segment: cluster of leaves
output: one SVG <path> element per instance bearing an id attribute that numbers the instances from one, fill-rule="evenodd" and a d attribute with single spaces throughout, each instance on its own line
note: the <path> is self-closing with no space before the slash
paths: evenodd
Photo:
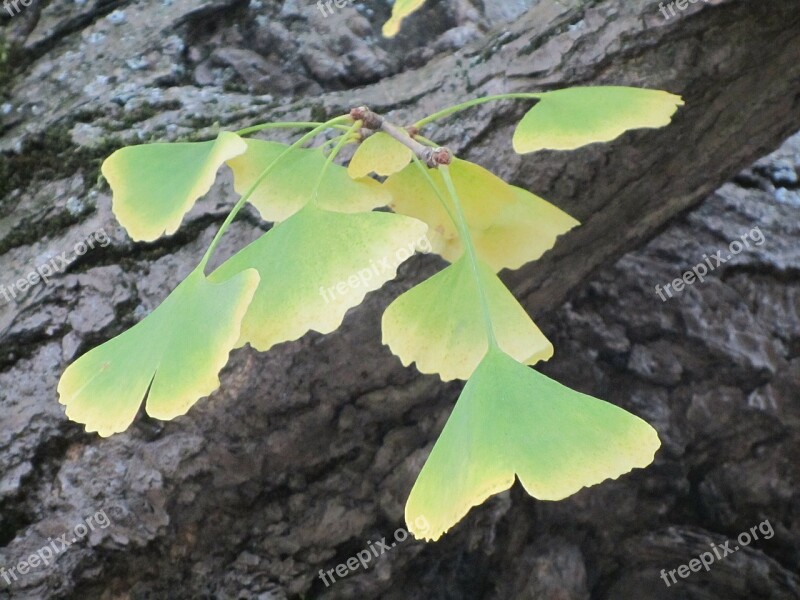
<path id="1" fill-rule="evenodd" d="M 197 267 L 158 308 L 133 328 L 76 360 L 62 376 L 58 392 L 70 418 L 107 437 L 131 425 L 143 401 L 150 416 L 172 420 L 219 386 L 218 376 L 232 349 L 248 344 L 262 352 L 310 332 L 331 333 L 342 323 L 345 313 L 396 274 L 397 263 L 330 297 L 320 293 L 402 248 L 427 246 L 451 264 L 396 299 L 382 316 L 383 341 L 404 363 L 446 380 L 468 381 L 412 491 L 406 507 L 406 521 L 413 534 L 435 540 L 483 500 L 511 486 L 517 475 L 528 493 L 552 501 L 650 463 L 661 442 L 650 425 L 618 407 L 574 391 L 527 367 L 552 356 L 553 347 L 497 275 L 500 270 L 517 268 L 538 258 L 578 222 L 545 200 L 509 184 L 478 165 L 457 158 L 434 167 L 423 165 L 413 144 L 436 146 L 416 133 L 426 124 L 481 102 L 510 97 L 537 101 L 514 131 L 513 146 L 520 154 L 546 149 L 569 149 L 614 138 L 629 129 L 667 125 L 682 100 L 666 92 L 620 87 L 596 87 L 482 98 L 439 112 L 409 127 L 408 139 L 382 131 L 364 132 L 365 123 L 347 114 L 325 123 L 266 124 L 199 143 L 152 144 L 122 148 L 105 161 L 102 171 L 113 189 L 113 212 L 134 240 L 150 240 L 175 232 L 197 199 L 208 191 L 224 163 L 233 171 L 235 189 L 241 196 Z M 247 201 L 274 227 L 207 275 L 207 265 L 227 227 Z M 243 137 L 276 126 L 311 129 L 291 145 Z M 334 162 L 342 147 L 359 144 L 347 168 Z M 327 130 L 338 134 L 320 147 L 303 147 Z M 414 530 L 420 521 L 429 524 L 425 531 Z M 372 210 L 389 205 L 393 212 Z"/>

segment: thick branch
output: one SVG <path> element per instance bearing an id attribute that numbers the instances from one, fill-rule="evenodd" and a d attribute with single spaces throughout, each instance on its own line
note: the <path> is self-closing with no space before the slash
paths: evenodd
<path id="1" fill-rule="evenodd" d="M 279 597 L 426 598 L 423 586 L 439 580 L 464 587 L 463 570 L 486 563 L 464 551 L 496 536 L 511 549 L 529 542 L 525 508 L 513 511 L 512 522 L 481 537 L 503 515 L 503 500 L 477 512 L 479 518 L 413 563 L 420 549 L 408 543 L 383 565 L 397 578 L 407 575 L 408 587 L 360 573 L 328 590 L 315 580 L 318 568 L 330 568 L 402 522 L 402 504 L 457 390 L 404 368 L 379 343 L 380 312 L 402 283 L 376 294 L 332 337 L 311 336 L 275 349 L 266 357 L 247 350 L 235 352 L 220 391 L 176 422 L 165 425 L 140 419 L 127 435 L 103 442 L 68 424 L 56 402 L 56 378 L 73 355 L 122 330 L 156 304 L 197 261 L 230 198 L 215 191 L 177 235 L 149 248 L 134 246 L 119 233 L 110 247 L 78 261 L 69 273 L 13 303 L 0 306 L 3 420 L 0 428 L 2 564 L 13 565 L 106 504 L 122 507 L 112 526 L 18 585 L 23 597 L 97 597 L 119 587 L 155 597 L 194 598 L 215 588 L 220 598 L 275 588 Z M 95 188 L 97 160 L 112 144 L 187 135 L 210 110 L 230 129 L 265 120 L 307 120 L 313 111 L 336 114 L 358 102 L 404 123 L 475 96 L 591 84 L 617 84 L 666 89 L 685 96 L 687 103 L 669 128 L 628 134 L 617 142 L 570 153 L 546 153 L 520 158 L 510 150 L 511 129 L 525 108 L 522 103 L 477 107 L 430 128 L 458 153 L 548 198 L 584 221 L 540 261 L 515 274 L 516 288 L 526 294 L 528 307 L 543 313 L 561 305 L 575 286 L 650 237 L 732 175 L 800 128 L 800 17 L 796 0 L 700 2 L 668 21 L 652 0 L 542 0 L 512 25 L 455 54 L 362 88 L 314 95 L 291 103 L 291 95 L 268 101 L 214 88 L 205 96 L 169 69 L 127 69 L 119 65 L 174 56 L 176 23 L 160 23 L 150 35 L 109 44 L 97 55 L 107 62 L 100 78 L 47 77 L 55 66 L 67 73 L 83 36 L 49 45 L 47 61 L 19 77 L 10 93 L 16 109 L 3 121 L 1 168 L 2 210 L 0 271 L 22 277 L 46 252 L 57 255 L 90 231 L 114 227 L 106 188 Z M 541 510 L 564 511 L 564 538 L 582 540 L 578 554 L 588 552 L 586 512 L 562 505 Z M 131 37 L 169 11 L 157 2 L 144 2 Z M 589 580 L 602 581 L 620 566 L 596 551 Z M 253 238 L 252 228 L 241 226 L 225 242 L 230 252 Z M 668 521 L 669 500 L 643 511 L 656 526 Z M 420 281 L 439 266 L 432 259 L 406 276 Z M 498 552 L 498 565 L 508 570 L 522 555 Z M 499 580 L 476 571 L 476 582 L 488 590 Z M 650 495 L 672 489 L 670 469 Z M 638 510 L 638 487 L 624 497 Z M 167 568 L 153 554 L 172 557 Z M 525 573 L 543 571 L 534 563 Z"/>

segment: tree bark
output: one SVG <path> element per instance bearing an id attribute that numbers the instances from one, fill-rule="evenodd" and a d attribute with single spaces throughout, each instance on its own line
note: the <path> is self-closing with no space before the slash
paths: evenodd
<path id="1" fill-rule="evenodd" d="M 47 283 L 0 304 L 0 565 L 9 569 L 103 510 L 111 521 L 58 553 L 57 561 L 0 583 L 0 598 L 516 598 L 762 598 L 799 598 L 800 523 L 797 513 L 800 447 L 798 278 L 797 178 L 800 144 L 795 137 L 776 154 L 744 170 L 800 129 L 800 17 L 795 0 L 701 2 L 665 20 L 655 3 L 633 0 L 590 2 L 542 0 L 508 24 L 463 2 L 425 7 L 396 42 L 370 41 L 387 9 L 376 2 L 374 23 L 349 8 L 325 18 L 290 3 L 99 3 L 90 7 L 54 3 L 4 27 L 12 47 L 0 117 L 0 284 L 9 285 L 96 231 L 109 233 L 112 243 L 84 255 Z M 364 104 L 403 123 L 477 95 L 598 84 L 637 85 L 669 90 L 687 99 L 671 126 L 572 152 L 515 156 L 510 133 L 527 106 L 512 102 L 482 106 L 425 130 L 426 135 L 564 208 L 583 222 L 541 260 L 505 277 L 557 347 L 545 371 L 564 383 L 621 405 L 655 424 L 664 444 L 654 466 L 555 503 L 536 502 L 516 487 L 480 506 L 436 545 L 407 540 L 328 588 L 318 576 L 401 528 L 404 501 L 461 388 L 404 368 L 380 343 L 380 314 L 391 299 L 442 266 L 433 256 L 413 261 L 329 336 L 311 335 L 263 355 L 247 349 L 234 352 L 217 392 L 171 424 L 141 416 L 128 432 L 103 441 L 65 419 L 55 391 L 60 372 L 75 357 L 140 320 L 193 268 L 235 198 L 224 180 L 198 205 L 177 235 L 153 244 L 133 244 L 114 223 L 107 185 L 97 180 L 99 161 L 124 143 L 201 137 L 261 121 L 318 118 Z M 757 225 L 765 237 L 684 293 L 662 303 L 654 291 Z M 768 520 L 774 532 L 668 588 L 660 575 Z M 222 244 L 229 253 L 258 235 L 263 225 L 249 212 Z"/>

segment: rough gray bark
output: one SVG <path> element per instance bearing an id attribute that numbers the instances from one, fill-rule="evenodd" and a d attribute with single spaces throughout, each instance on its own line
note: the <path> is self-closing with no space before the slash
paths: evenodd
<path id="1" fill-rule="evenodd" d="M 167 6 L 157 2 L 78 4 L 56 2 L 9 19 L 2 30 L 11 45 L 0 125 L 0 284 L 8 284 L 100 228 L 114 241 L 73 263 L 64 275 L 0 308 L 0 565 L 13 565 L 102 509 L 113 522 L 60 554 L 58 561 L 8 585 L 0 578 L 0 598 L 567 598 L 799 598 L 798 460 L 800 456 L 798 256 L 798 139 L 709 196 L 711 192 L 800 128 L 800 18 L 795 1 L 698 3 L 666 22 L 654 3 L 639 1 L 493 3 L 484 10 L 461 1 L 433 6 L 408 23 L 411 33 L 391 43 L 373 37 L 387 9 L 381 2 L 321 18 L 312 3 L 175 2 Z M 684 95 L 688 104 L 666 130 L 630 133 L 612 145 L 519 158 L 510 151 L 510 129 L 524 108 L 515 104 L 482 107 L 430 130 L 428 135 L 562 206 L 585 223 L 542 260 L 509 277 L 558 350 L 545 370 L 565 383 L 627 407 L 656 425 L 665 444 L 653 467 L 554 503 L 540 503 L 515 488 L 475 510 L 437 545 L 403 542 L 366 573 L 360 571 L 327 589 L 317 577 L 402 525 L 402 504 L 460 389 L 404 369 L 379 343 L 379 315 L 390 299 L 439 267 L 432 257 L 412 263 L 385 291 L 373 294 L 334 336 L 310 336 L 262 356 L 247 349 L 234 353 L 220 391 L 171 424 L 141 418 L 129 432 L 106 441 L 87 435 L 64 418 L 54 392 L 61 370 L 74 357 L 139 320 L 193 267 L 233 199 L 228 186 L 218 185 L 175 237 L 149 245 L 133 245 L 113 223 L 107 187 L 97 182 L 99 160 L 125 142 L 210 135 L 219 120 L 228 129 L 263 120 L 319 116 L 364 103 L 401 121 L 483 93 L 559 87 L 586 83 L 617 83 L 664 88 Z M 724 265 L 707 281 L 664 303 L 653 292 L 756 225 L 767 240 Z M 668 589 L 658 576 L 769 518 L 774 534 Z M 253 216 L 237 225 L 225 245 L 229 252 L 258 234 Z"/>

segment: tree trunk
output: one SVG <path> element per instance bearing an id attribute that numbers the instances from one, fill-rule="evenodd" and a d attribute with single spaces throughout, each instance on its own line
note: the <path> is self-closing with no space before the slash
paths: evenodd
<path id="1" fill-rule="evenodd" d="M 661 599 L 800 598 L 800 470 L 800 317 L 799 187 L 800 137 L 791 138 L 776 154 L 754 163 L 800 129 L 800 19 L 796 0 L 698 2 L 666 19 L 655 2 L 639 0 L 507 2 L 430 2 L 393 42 L 377 37 L 385 2 L 348 5 L 325 17 L 313 3 L 239 2 L 99 2 L 92 6 L 57 0 L 0 20 L 0 206 L 0 285 L 8 286 L 101 229 L 112 237 L 50 280 L 7 301 L 0 296 L 0 566 L 7 570 L 49 545 L 58 559 L 0 581 L 0 598 L 256 598 L 263 600 L 311 598 Z M 226 182 L 214 187 L 175 236 L 150 244 L 133 244 L 116 224 L 98 164 L 114 149 L 128 143 L 196 138 L 262 121 L 321 118 L 363 103 L 401 123 L 482 94 L 616 83 L 659 88 L 682 94 L 687 101 L 669 128 L 632 132 L 612 144 L 518 158 L 510 148 L 511 131 L 527 106 L 519 103 L 480 106 L 425 131 L 428 136 L 564 208 L 583 222 L 542 259 L 506 277 L 557 349 L 544 371 L 570 386 L 617 403 L 655 425 L 664 443 L 653 466 L 554 503 L 531 500 L 518 486 L 486 502 L 435 545 L 406 540 L 340 580 L 335 567 L 385 537 L 392 547 L 408 493 L 461 388 L 402 367 L 380 342 L 380 314 L 391 299 L 442 266 L 434 256 L 411 260 L 396 279 L 349 316 L 339 331 L 326 337 L 312 334 L 262 355 L 247 348 L 233 353 L 220 390 L 171 424 L 140 417 L 128 432 L 104 441 L 65 419 L 56 394 L 57 379 L 70 360 L 142 319 L 193 268 L 235 198 Z M 693 285 L 662 300 L 655 291 L 747 234 L 747 247 Z M 672 583 L 668 572 L 743 533 L 759 539 Z M 251 212 L 234 225 L 222 248 L 230 254 L 264 228 Z M 76 528 L 102 511 L 110 521 L 71 543 Z M 334 570 L 335 583 L 326 587 L 319 570 Z"/>

